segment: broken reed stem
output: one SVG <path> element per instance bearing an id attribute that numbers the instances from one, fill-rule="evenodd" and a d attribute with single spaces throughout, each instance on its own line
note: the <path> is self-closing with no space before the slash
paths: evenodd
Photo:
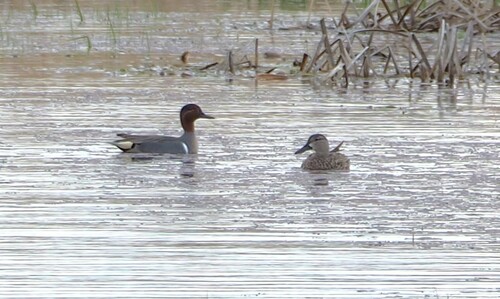
<path id="1" fill-rule="evenodd" d="M 447 31 L 447 25 L 443 19 L 442 21 L 438 36 L 438 47 L 437 51 L 435 55 L 435 60 L 434 65 L 431 70 L 432 75 L 433 74 L 434 78 L 437 78 L 438 82 L 442 82 L 444 79 L 444 71 L 445 69 L 444 60 L 442 59 L 443 55 L 444 44 Z"/>
<path id="2" fill-rule="evenodd" d="M 420 11 L 417 15 L 419 17 L 424 17 L 428 15 L 436 15 L 436 11 L 440 8 L 439 6 L 443 4 L 443 2 L 437 1 L 436 1 Z"/>
<path id="3" fill-rule="evenodd" d="M 347 28 L 351 27 L 347 15 L 346 17 L 347 10 L 351 2 L 349 1 L 348 0 L 345 6 L 343 12 L 342 10 L 341 17 L 339 23 L 341 25 L 345 28 Z"/>
<path id="4" fill-rule="evenodd" d="M 383 74 L 386 74 L 388 69 L 388 67 L 392 57 L 392 54 L 389 48 L 389 54 L 386 60 L 384 67 Z"/>
<path id="5" fill-rule="evenodd" d="M 394 4 L 396 8 L 396 11 L 398 15 L 398 20 L 401 20 L 402 18 L 400 5 L 399 4 L 399 0 L 394 0 Z M 399 26 L 399 22 L 396 24 L 395 24 L 397 28 L 401 28 Z"/>
<path id="6" fill-rule="evenodd" d="M 381 1 L 385 8 L 388 14 L 387 14 L 390 18 L 393 24 L 397 29 L 397 23 L 398 23 L 394 17 L 388 5 L 385 0 L 381 0 Z M 397 6 L 397 0 L 394 0 L 394 1 Z"/>
<path id="7" fill-rule="evenodd" d="M 462 1 L 453 0 L 459 7 L 471 17 L 473 18 L 480 27 L 482 29 L 481 32 L 485 32 L 489 30 L 490 28 L 487 26 L 474 14 L 466 7 L 460 2 Z"/>
<path id="8" fill-rule="evenodd" d="M 314 5 L 314 0 L 310 0 L 310 4 L 308 10 L 308 16 L 307 20 L 306 25 L 309 24 L 312 11 L 312 9 Z"/>
<path id="9" fill-rule="evenodd" d="M 408 40 L 408 47 L 407 45 L 408 52 L 409 66 L 410 74 L 410 78 L 414 78 L 414 69 L 412 61 L 412 54 L 415 55 L 412 50 L 411 43 L 411 37 L 409 37 Z"/>
<path id="10" fill-rule="evenodd" d="M 307 63 L 307 61 L 309 57 L 310 56 L 305 53 L 304 52 L 302 60 L 300 64 L 300 72 L 303 72 L 305 67 Z"/>
<path id="11" fill-rule="evenodd" d="M 372 20 L 373 18 L 373 25 L 371 26 L 376 27 L 380 26 L 378 24 L 378 12 L 380 4 L 380 1 L 377 1 L 377 4 L 374 9 L 373 14 L 371 14 Z"/>
<path id="12" fill-rule="evenodd" d="M 327 56 L 329 64 L 330 64 L 330 68 L 332 68 L 335 66 L 335 62 L 333 56 L 332 50 L 330 46 L 330 43 L 328 38 L 328 34 L 324 18 L 322 18 L 320 22 L 321 28 L 323 35 L 324 46 L 326 50 L 328 56 Z"/>
<path id="13" fill-rule="evenodd" d="M 344 76 L 343 76 L 345 80 L 343 85 L 342 83 L 341 85 L 343 88 L 347 88 L 349 84 L 349 80 L 348 73 L 344 65 L 343 69 L 344 73 Z"/>
<path id="14" fill-rule="evenodd" d="M 489 77 L 489 69 L 487 59 L 488 54 L 487 53 L 487 48 L 485 34 L 483 33 L 481 33 L 481 38 L 483 45 L 483 56 L 482 54 L 483 62 L 481 68 L 483 72 L 483 77 L 485 74 L 488 79 Z"/>
<path id="15" fill-rule="evenodd" d="M 233 62 L 232 51 L 229 51 L 228 56 L 228 61 L 229 69 L 230 73 L 234 74 L 234 67 Z"/>
<path id="16" fill-rule="evenodd" d="M 36 22 L 38 15 L 38 10 L 36 4 L 32 1 L 34 0 L 30 0 L 29 2 L 33 12 L 33 20 Z"/>
<path id="17" fill-rule="evenodd" d="M 265 72 L 265 74 L 269 74 L 277 68 L 275 67 L 274 67 L 270 69 Z"/>
<path id="18" fill-rule="evenodd" d="M 340 55 L 342 58 L 342 59 L 346 65 L 351 65 L 352 61 L 347 50 L 346 49 L 342 40 L 339 40 L 339 45 Z"/>
<path id="19" fill-rule="evenodd" d="M 390 56 L 393 62 L 395 69 L 397 75 L 401 74 L 401 71 L 399 69 L 398 64 L 397 62 L 394 54 L 391 47 L 388 47 Z"/>
<path id="20" fill-rule="evenodd" d="M 271 31 L 273 28 L 274 21 L 275 5 L 275 1 L 273 0 L 271 2 L 271 18 L 269 23 Z"/>
<path id="21" fill-rule="evenodd" d="M 456 74 L 457 75 L 459 79 L 463 78 L 463 73 L 462 66 L 460 62 L 460 59 L 457 46 L 458 41 L 456 39 L 455 49 L 455 53 L 453 57 L 453 63 Z"/>
<path id="22" fill-rule="evenodd" d="M 353 31 L 351 34 L 355 35 L 360 33 L 377 32 L 392 34 L 397 35 L 404 37 L 408 37 L 409 35 L 409 33 L 405 32 L 395 31 L 383 29 L 361 29 L 359 30 Z M 344 33 L 347 35 L 347 32 Z"/>
<path id="23" fill-rule="evenodd" d="M 467 28 L 461 49 L 460 60 L 461 65 L 463 65 L 468 64 L 470 60 L 470 56 L 472 55 L 473 40 L 473 33 L 474 35 L 473 28 L 473 23 L 474 22 L 470 21 Z M 465 48 L 467 47 L 467 51 Z"/>
<path id="24" fill-rule="evenodd" d="M 363 73 L 363 77 L 368 78 L 370 74 L 369 71 L 369 66 L 368 57 L 366 56 L 364 56 L 363 63 L 363 68 L 362 66 Z"/>
<path id="25" fill-rule="evenodd" d="M 209 64 L 201 68 L 200 67 L 200 71 L 209 69 L 210 68 L 214 66 L 218 65 L 218 62 L 214 62 L 214 63 Z"/>
<path id="26" fill-rule="evenodd" d="M 326 76 L 325 78 L 328 79 L 334 80 L 334 79 L 340 71 L 344 70 L 345 64 L 341 62 L 339 62 L 336 67 L 331 70 Z"/>
<path id="27" fill-rule="evenodd" d="M 76 10 L 77 8 L 77 13 L 80 19 L 80 23 L 84 23 L 84 16 L 79 3 L 78 0 L 75 0 Z"/>
<path id="28" fill-rule="evenodd" d="M 421 77 L 423 81 L 427 81 L 427 79 L 429 76 L 429 72 L 431 69 L 429 61 L 428 61 L 426 53 L 424 52 L 422 47 L 415 34 L 412 33 L 410 36 L 417 49 L 418 53 L 418 57 L 420 57 L 421 61 L 425 64 L 424 67 L 420 67 L 421 73 Z"/>
<path id="29" fill-rule="evenodd" d="M 486 53 L 485 53 L 488 59 L 489 58 L 494 63 L 498 65 L 499 69 L 500 72 L 500 56 L 497 51 L 497 54 L 494 56 L 490 55 L 492 54 Z"/>
<path id="30" fill-rule="evenodd" d="M 414 0 L 413 2 L 408 5 L 407 6 L 404 12 L 401 16 L 398 23 L 398 27 L 402 26 L 400 25 L 402 24 L 404 28 L 408 30 L 409 29 L 405 22 L 404 21 L 407 15 L 413 11 L 413 8 L 418 1 L 419 0 Z M 411 20 L 411 15 L 410 18 Z"/>
<path id="31" fill-rule="evenodd" d="M 368 53 L 365 55 L 363 55 L 363 62 L 362 67 L 363 75 L 366 79 L 367 78 L 370 76 L 370 69 L 374 75 L 378 75 L 377 74 L 371 60 L 372 55 L 371 54 L 370 47 L 366 47 L 363 52 L 363 53 L 366 52 Z M 358 55 L 359 57 L 361 56 L 359 55 Z"/>
<path id="32" fill-rule="evenodd" d="M 326 4 L 329 15 L 333 15 L 333 13 L 330 5 L 328 0 L 325 0 L 325 4 Z"/>
<path id="33" fill-rule="evenodd" d="M 323 45 L 324 41 L 323 42 L 324 36 L 322 36 L 320 41 L 317 46 L 316 51 L 312 59 L 310 64 L 306 70 L 306 73 L 309 73 L 312 69 L 314 66 L 314 65 L 319 57 L 321 49 Z"/>
<path id="34" fill-rule="evenodd" d="M 377 7 L 380 1 L 379 0 L 375 0 L 364 10 L 352 24 L 353 25 L 355 25 L 360 22 L 364 22 L 364 21 L 369 14 L 372 10 Z M 375 10 L 376 12 L 376 9 Z M 376 13 L 375 14 L 376 16 Z"/>
<path id="35" fill-rule="evenodd" d="M 418 12 L 423 3 L 427 1 L 424 0 L 418 0 L 420 1 L 416 7 L 415 8 L 413 14 L 414 14 L 414 18 L 416 18 L 418 14 Z"/>
<path id="36" fill-rule="evenodd" d="M 448 64 L 449 81 L 447 82 L 447 86 L 452 87 L 454 86 L 455 80 L 455 68 L 453 63 L 452 63 Z"/>
<path id="37" fill-rule="evenodd" d="M 370 48 L 369 46 L 366 46 L 364 49 L 353 58 L 349 65 L 346 65 L 346 70 L 348 71 L 355 65 L 356 61 L 360 59 L 362 57 L 366 56 L 366 54 Z"/>
<path id="38" fill-rule="evenodd" d="M 363 57 L 363 61 L 362 65 L 364 66 L 367 61 L 370 62 L 370 56 L 372 56 L 366 53 L 369 52 L 370 48 L 371 47 L 366 47 L 354 57 L 349 65 L 346 66 L 346 70 L 349 71 L 356 62 L 356 61 L 362 57 Z M 363 75 L 365 78 L 369 76 L 369 72 L 368 74 L 363 74 Z M 365 72 L 364 69 L 363 72 Z"/>
<path id="39" fill-rule="evenodd" d="M 450 83 L 452 84 L 454 80 L 455 72 L 459 70 L 455 69 L 453 61 L 454 61 L 454 56 L 456 56 L 457 34 L 457 27 L 453 26 L 449 31 L 448 29 L 448 36 L 446 49 L 447 51 L 447 56 L 444 65 L 445 65 L 449 75 L 450 79 Z"/>
<path id="40" fill-rule="evenodd" d="M 339 26 L 339 25 L 336 21 L 334 17 L 332 17 L 332 21 L 334 25 L 334 28 L 338 28 Z"/>
<path id="41" fill-rule="evenodd" d="M 255 43 L 255 67 L 254 65 L 256 73 L 257 75 L 258 65 L 258 40 L 259 42 L 258 38 L 256 38 Z"/>

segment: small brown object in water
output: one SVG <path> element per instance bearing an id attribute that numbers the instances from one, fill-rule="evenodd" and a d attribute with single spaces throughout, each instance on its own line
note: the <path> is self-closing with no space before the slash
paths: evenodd
<path id="1" fill-rule="evenodd" d="M 264 55 L 265 58 L 270 59 L 274 59 L 281 58 L 281 55 L 279 53 L 273 52 L 265 52 Z"/>
<path id="2" fill-rule="evenodd" d="M 183 63 L 186 64 L 188 63 L 188 60 L 190 53 L 189 51 L 186 51 L 182 53 L 181 58 L 180 58 Z"/>

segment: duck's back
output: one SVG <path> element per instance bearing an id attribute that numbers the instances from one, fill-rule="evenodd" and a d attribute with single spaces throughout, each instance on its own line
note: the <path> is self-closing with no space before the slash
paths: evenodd
<path id="1" fill-rule="evenodd" d="M 348 158 L 344 154 L 337 152 L 333 153 L 329 153 L 329 155 L 320 155 L 316 153 L 311 154 L 302 164 L 302 168 L 308 170 L 350 170 L 350 162 Z"/>

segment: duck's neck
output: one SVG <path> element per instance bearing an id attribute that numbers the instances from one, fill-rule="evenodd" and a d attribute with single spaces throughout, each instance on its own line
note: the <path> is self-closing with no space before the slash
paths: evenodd
<path id="1" fill-rule="evenodd" d="M 190 118 L 189 115 L 187 115 L 182 118 L 181 119 L 181 124 L 183 128 L 185 133 L 194 133 L 195 129 L 195 127 L 194 123 L 195 119 Z"/>
<path id="2" fill-rule="evenodd" d="M 315 152 L 316 156 L 320 157 L 325 158 L 329 156 L 329 152 L 319 152 L 317 151 Z"/>
<path id="3" fill-rule="evenodd" d="M 328 156 L 329 154 L 329 146 L 327 142 L 326 142 L 319 143 L 315 144 L 314 149 L 317 154 L 321 156 Z"/>
<path id="4" fill-rule="evenodd" d="M 183 135 L 180 138 L 180 140 L 184 142 L 188 146 L 189 154 L 197 154 L 198 152 L 198 144 L 196 136 L 194 132 L 189 132 L 185 131 Z"/>

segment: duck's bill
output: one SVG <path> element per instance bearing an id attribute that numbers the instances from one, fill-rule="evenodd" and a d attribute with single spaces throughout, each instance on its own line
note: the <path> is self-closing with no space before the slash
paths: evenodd
<path id="1" fill-rule="evenodd" d="M 310 144 L 307 144 L 305 145 L 301 148 L 295 152 L 295 154 L 299 154 L 312 149 L 309 145 Z"/>
<path id="2" fill-rule="evenodd" d="M 204 114 L 200 115 L 200 118 L 213 119 L 215 119 L 215 117 L 202 113 Z"/>

